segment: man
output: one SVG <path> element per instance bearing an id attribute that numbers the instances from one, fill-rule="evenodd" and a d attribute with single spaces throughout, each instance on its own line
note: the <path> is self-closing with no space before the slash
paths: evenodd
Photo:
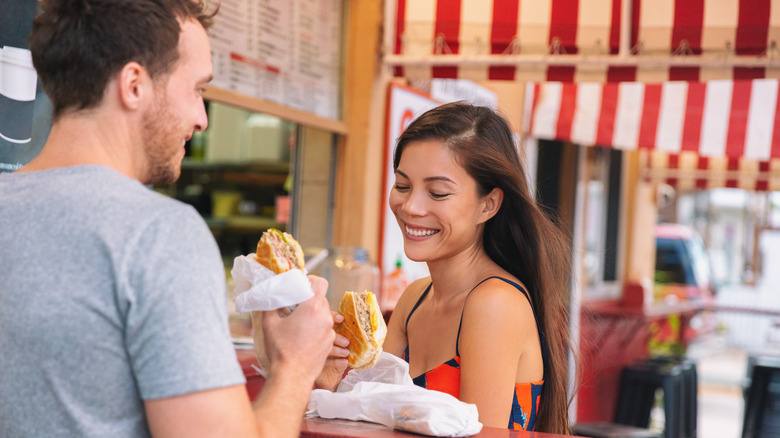
<path id="1" fill-rule="evenodd" d="M 53 106 L 53 128 L 41 153 L 17 173 L 0 176 L 0 436 L 95 436 L 128 437 L 151 436 L 297 436 L 310 390 L 332 349 L 330 364 L 344 365 L 347 351 L 334 345 L 333 320 L 325 297 L 326 281 L 313 277 L 314 298 L 302 304 L 287 319 L 268 311 L 263 325 L 271 367 L 260 398 L 250 406 L 227 326 L 224 274 L 218 248 L 202 218 L 190 207 L 149 190 L 144 184 L 172 182 L 179 176 L 185 143 L 195 130 L 205 130 L 207 122 L 201 91 L 211 78 L 210 48 L 205 30 L 211 21 L 202 4 L 185 0 L 43 0 L 30 39 L 35 67 Z"/>

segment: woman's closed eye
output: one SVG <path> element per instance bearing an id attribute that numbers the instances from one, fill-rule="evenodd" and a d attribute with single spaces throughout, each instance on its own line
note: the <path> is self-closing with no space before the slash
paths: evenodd
<path id="1" fill-rule="evenodd" d="M 429 191 L 429 195 L 434 199 L 439 200 L 448 197 L 451 193 L 443 193 L 439 192 Z M 405 193 L 410 190 L 410 186 L 401 184 L 396 182 L 393 187 L 397 192 Z"/>

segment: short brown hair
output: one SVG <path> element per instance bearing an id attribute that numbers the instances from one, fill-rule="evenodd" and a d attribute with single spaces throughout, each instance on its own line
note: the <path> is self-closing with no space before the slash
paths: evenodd
<path id="1" fill-rule="evenodd" d="M 216 11 L 207 12 L 203 0 L 40 0 L 40 12 L 34 20 L 30 40 L 33 62 L 44 89 L 52 102 L 54 119 L 69 109 L 81 110 L 95 106 L 101 101 L 106 87 L 112 76 L 129 62 L 137 62 L 144 67 L 153 79 L 170 72 L 179 56 L 177 48 L 181 30 L 179 20 L 195 19 L 207 30 Z"/>

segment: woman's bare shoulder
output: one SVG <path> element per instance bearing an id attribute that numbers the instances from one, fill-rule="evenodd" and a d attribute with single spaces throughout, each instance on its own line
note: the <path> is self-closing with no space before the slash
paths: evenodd
<path id="1" fill-rule="evenodd" d="M 532 310 L 530 301 L 517 287 L 499 278 L 491 278 L 478 285 L 469 295 L 464 306 L 464 314 L 469 313 L 479 318 L 489 318 L 508 313 L 526 315 L 532 315 Z M 518 280 L 510 277 L 508 279 L 526 289 Z"/>
<path id="2" fill-rule="evenodd" d="M 529 301 L 516 287 L 500 279 L 492 278 L 482 283 L 469 294 L 464 305 L 460 340 L 460 351 L 463 358 L 475 354 L 491 358 L 490 363 L 494 363 L 495 358 L 503 358 L 514 364 L 524 349 L 528 347 L 537 338 L 530 335 L 537 332 L 534 315 Z"/>

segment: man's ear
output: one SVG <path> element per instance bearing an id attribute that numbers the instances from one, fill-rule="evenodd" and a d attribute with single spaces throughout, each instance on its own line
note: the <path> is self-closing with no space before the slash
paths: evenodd
<path id="1" fill-rule="evenodd" d="M 129 62 L 121 69 L 118 75 L 118 84 L 119 100 L 123 107 L 132 110 L 138 109 L 140 107 L 142 100 L 147 92 L 146 88 L 151 84 L 149 76 L 144 68 L 136 62 Z"/>
<path id="2" fill-rule="evenodd" d="M 483 208 L 481 213 L 482 217 L 482 222 L 485 222 L 493 217 L 499 210 L 503 201 L 503 190 L 495 186 L 487 195 L 482 198 L 482 204 Z"/>

